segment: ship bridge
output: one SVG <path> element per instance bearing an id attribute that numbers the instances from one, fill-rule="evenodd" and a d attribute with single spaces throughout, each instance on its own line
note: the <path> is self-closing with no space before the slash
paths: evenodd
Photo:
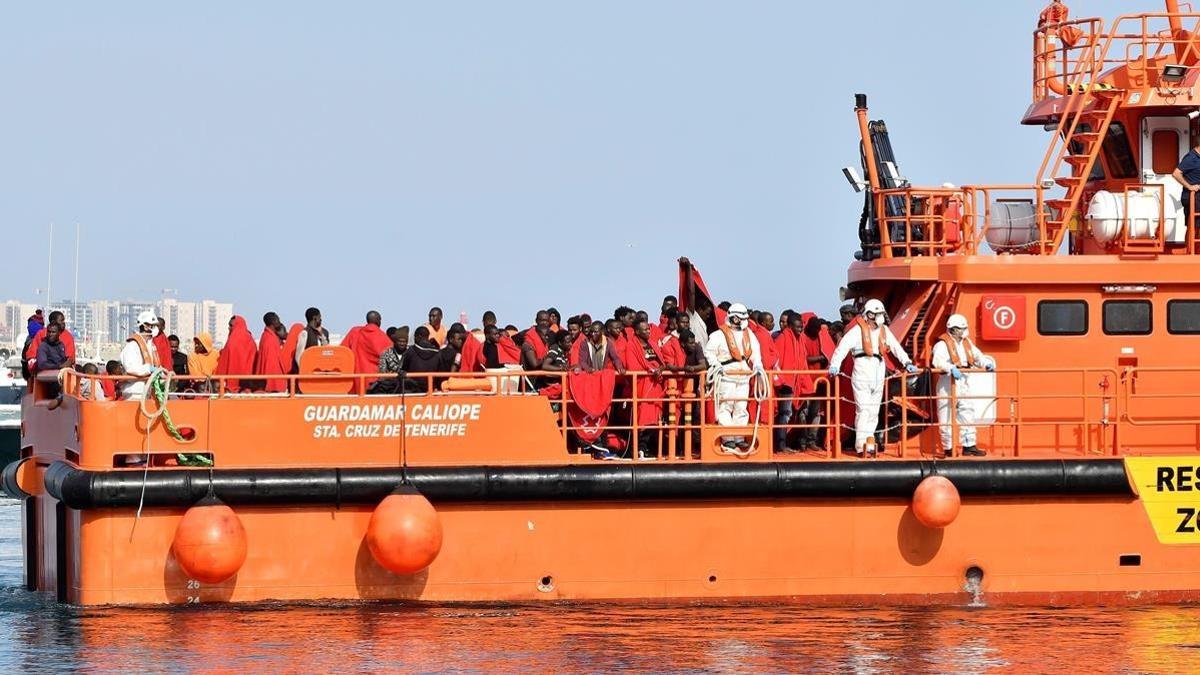
<path id="1" fill-rule="evenodd" d="M 1099 18 L 1071 19 L 1068 7 L 1056 0 L 1042 12 L 1033 35 L 1032 101 L 1022 123 L 1042 126 L 1052 134 L 1032 184 L 916 187 L 899 176 L 884 123 L 868 120 L 865 95 L 856 97 L 866 181 L 847 170 L 856 187 L 868 192 L 860 226 L 861 260 L 957 255 L 1198 255 L 1195 209 L 1189 217 L 1182 201 L 1192 196 L 1171 174 L 1199 136 L 1200 99 L 1195 88 L 1200 77 L 1200 14 L 1174 0 L 1166 0 L 1166 12 L 1123 15 L 1108 23 Z"/>

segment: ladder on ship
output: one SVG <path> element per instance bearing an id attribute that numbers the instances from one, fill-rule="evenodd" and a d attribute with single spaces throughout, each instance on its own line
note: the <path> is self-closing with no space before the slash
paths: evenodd
<path id="1" fill-rule="evenodd" d="M 1044 200 L 1053 213 L 1044 217 L 1044 236 L 1039 243 L 1042 254 L 1056 252 L 1080 211 L 1083 195 L 1117 108 L 1122 100 L 1123 91 L 1097 81 L 1112 42 L 1111 37 L 1102 47 L 1095 35 L 1089 35 L 1077 68 L 1070 74 L 1063 99 L 1065 104 L 1056 129 L 1038 172 L 1036 183 L 1044 189 L 1060 186 L 1067 190 L 1062 198 Z"/>

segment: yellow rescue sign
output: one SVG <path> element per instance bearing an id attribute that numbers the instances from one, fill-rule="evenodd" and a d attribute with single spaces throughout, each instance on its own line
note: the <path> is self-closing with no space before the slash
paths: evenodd
<path id="1" fill-rule="evenodd" d="M 1127 474 L 1146 511 L 1160 544 L 1200 544 L 1200 457 L 1126 457 L 1125 462 Z"/>

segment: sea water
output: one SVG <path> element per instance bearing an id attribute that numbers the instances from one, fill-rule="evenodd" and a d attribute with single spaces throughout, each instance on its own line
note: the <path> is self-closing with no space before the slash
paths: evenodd
<path id="1" fill-rule="evenodd" d="M 663 672 L 798 671 L 873 673 L 902 672 L 1193 672 L 1200 668 L 1200 608 L 1167 606 L 1051 608 L 933 607 L 805 607 L 785 604 L 718 606 L 680 603 L 501 606 L 423 606 L 389 603 L 273 604 L 155 608 L 81 608 L 65 606 L 23 589 L 20 505 L 0 499 L 0 673 L 73 671 L 130 673 L 196 671 L 252 672 L 453 671 L 607 671 L 633 669 Z"/>

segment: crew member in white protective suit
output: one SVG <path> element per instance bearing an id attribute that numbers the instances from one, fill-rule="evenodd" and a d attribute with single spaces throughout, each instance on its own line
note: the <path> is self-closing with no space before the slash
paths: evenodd
<path id="1" fill-rule="evenodd" d="M 872 299 L 867 301 L 860 316 L 847 326 L 843 336 L 830 360 L 829 374 L 832 379 L 840 374 L 840 366 L 848 354 L 854 357 L 851 381 L 856 406 L 855 427 L 855 451 L 858 456 L 863 456 L 867 440 L 873 436 L 878 426 L 879 411 L 883 396 L 886 373 L 886 359 L 889 353 L 911 374 L 918 370 L 886 324 L 886 311 L 880 300 Z"/>
<path id="2" fill-rule="evenodd" d="M 941 445 L 946 457 L 951 455 L 953 426 L 950 420 L 951 394 L 954 385 L 956 415 L 963 456 L 985 456 L 985 451 L 979 450 L 976 444 L 975 411 L 974 402 L 970 398 L 968 379 L 961 369 L 985 369 L 992 372 L 995 368 L 995 360 L 982 353 L 968 338 L 968 323 L 965 316 L 955 313 L 946 322 L 947 333 L 934 345 L 932 353 L 932 369 L 943 374 L 938 377 L 937 391 L 938 401 L 937 408 L 940 427 Z"/>
<path id="3" fill-rule="evenodd" d="M 748 326 L 749 315 L 746 307 L 740 303 L 735 303 L 730 306 L 724 326 L 709 335 L 704 351 L 709 366 L 708 377 L 712 387 L 716 405 L 715 412 L 718 424 L 725 426 L 745 426 L 749 423 L 748 404 L 751 382 L 757 372 L 761 372 L 760 346 L 753 332 Z M 745 436 L 722 436 L 722 445 L 725 450 L 737 454 L 745 454 L 751 446 Z"/>
<path id="4" fill-rule="evenodd" d="M 158 359 L 158 354 L 152 341 L 158 334 L 160 330 L 157 317 L 152 310 L 144 310 L 137 316 L 138 328 L 126 341 L 119 358 L 127 375 L 145 378 L 161 368 Z M 142 399 L 146 392 L 146 382 L 144 379 L 124 383 L 121 394 L 123 399 Z"/>

